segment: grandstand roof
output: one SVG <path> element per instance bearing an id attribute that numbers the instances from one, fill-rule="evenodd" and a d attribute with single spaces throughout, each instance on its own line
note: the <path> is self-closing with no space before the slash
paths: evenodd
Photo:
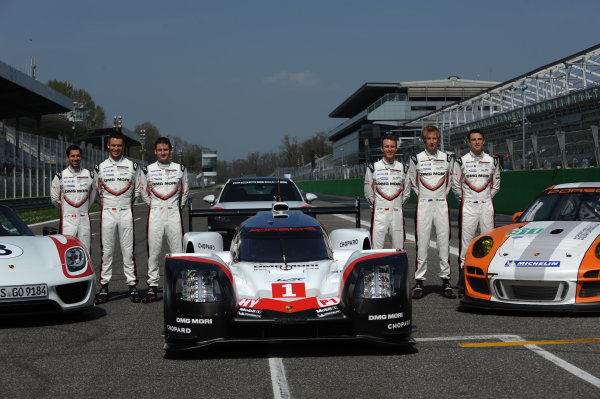
<path id="1" fill-rule="evenodd" d="M 446 79 L 405 82 L 380 83 L 372 82 L 368 82 L 363 85 L 329 114 L 329 117 L 336 118 L 350 118 L 356 115 L 384 96 L 389 93 L 407 93 L 409 98 L 453 98 L 460 99 L 469 97 L 489 88 L 498 85 L 498 82 L 462 79 L 452 76 Z"/>
<path id="2" fill-rule="evenodd" d="M 0 62 L 0 119 L 4 119 L 20 117 L 35 117 L 43 115 L 67 112 L 73 107 L 72 99 L 60 93 L 20 71 L 1 61 Z"/>

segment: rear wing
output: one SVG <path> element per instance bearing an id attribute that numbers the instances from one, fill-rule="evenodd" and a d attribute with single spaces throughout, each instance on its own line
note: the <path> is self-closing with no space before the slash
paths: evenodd
<path id="1" fill-rule="evenodd" d="M 191 198 L 188 201 L 189 206 L 188 219 L 188 231 L 192 231 L 192 221 L 194 217 L 225 216 L 252 216 L 261 211 L 270 210 L 270 208 L 227 209 L 193 209 Z M 353 206 L 312 207 L 290 208 L 288 210 L 299 210 L 306 214 L 316 217 L 317 215 L 328 214 L 355 214 L 356 228 L 360 228 L 360 196 L 356 194 Z"/>

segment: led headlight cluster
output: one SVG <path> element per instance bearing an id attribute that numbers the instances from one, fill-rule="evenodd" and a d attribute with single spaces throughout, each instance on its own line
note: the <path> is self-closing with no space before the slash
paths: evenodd
<path id="1" fill-rule="evenodd" d="M 494 243 L 492 237 L 488 236 L 482 236 L 473 244 L 472 251 L 473 256 L 477 258 L 482 258 L 489 254 L 489 253 L 493 247 Z"/>
<path id="2" fill-rule="evenodd" d="M 77 272 L 81 270 L 86 267 L 87 263 L 85 252 L 81 247 L 72 247 L 67 250 L 65 254 L 65 258 L 66 264 L 68 271 L 72 273 Z"/>
<path id="3" fill-rule="evenodd" d="M 363 268 L 361 275 L 362 279 L 360 280 L 357 292 L 357 296 L 360 298 L 370 299 L 379 298 L 386 298 L 394 295 L 392 268 L 388 265 L 376 265 Z"/>
<path id="4" fill-rule="evenodd" d="M 600 259 L 600 244 L 598 244 L 595 249 L 595 254 L 596 258 Z"/>
<path id="5" fill-rule="evenodd" d="M 222 291 L 219 282 L 216 277 L 218 272 L 214 271 L 191 269 L 187 269 L 182 271 L 182 276 L 177 280 L 179 299 L 184 301 L 195 302 L 217 302 L 222 300 Z"/>

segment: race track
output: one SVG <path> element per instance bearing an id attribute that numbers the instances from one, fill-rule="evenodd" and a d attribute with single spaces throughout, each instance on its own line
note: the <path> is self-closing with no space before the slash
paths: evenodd
<path id="1" fill-rule="evenodd" d="M 110 286 L 112 298 L 109 302 L 81 315 L 0 317 L 0 397 L 124 397 L 128 396 L 230 398 L 306 398 L 481 397 L 600 397 L 600 314 L 521 313 L 513 312 L 469 312 L 457 310 L 458 300 L 443 299 L 439 294 L 440 286 L 435 251 L 431 248 L 424 299 L 413 301 L 414 337 L 418 343 L 411 349 L 393 349 L 365 344 L 283 344 L 227 345 L 187 354 L 177 359 L 165 358 L 162 346 L 162 301 L 150 304 L 135 304 L 128 301 L 119 254 Z M 136 257 L 141 289 L 145 292 L 146 256 L 145 230 L 147 212 L 145 206 L 135 206 L 136 232 Z M 411 267 L 414 267 L 414 205 L 406 208 L 407 250 Z M 98 214 L 92 216 L 94 229 L 92 257 L 97 270 L 100 261 Z M 353 226 L 343 217 L 329 215 L 318 218 L 330 229 Z M 451 250 L 452 267 L 455 272 L 457 239 L 456 218 L 453 214 Z M 322 197 L 316 205 L 329 205 L 340 198 Z M 206 192 L 193 195 L 195 207 L 203 206 L 200 199 Z M 196 219 L 194 229 L 204 229 L 205 223 Z M 498 216 L 499 225 L 508 223 L 508 216 Z M 368 227 L 369 213 L 365 210 L 361 217 Z M 32 228 L 41 235 L 42 224 Z"/>

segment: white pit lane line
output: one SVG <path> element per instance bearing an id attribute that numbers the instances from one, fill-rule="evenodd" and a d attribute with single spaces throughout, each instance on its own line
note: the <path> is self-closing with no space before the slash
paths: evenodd
<path id="1" fill-rule="evenodd" d="M 269 357 L 269 365 L 271 376 L 272 383 L 273 393 L 275 399 L 290 399 L 291 397 L 283 363 L 282 359 L 277 357 Z"/>
<path id="2" fill-rule="evenodd" d="M 600 388 L 600 378 L 596 377 L 551 353 L 541 348 L 540 346 L 531 344 L 523 345 L 523 346 L 538 355 L 575 376 L 589 383 L 597 388 Z M 492 334 L 490 335 L 460 336 L 448 337 L 418 338 L 414 338 L 417 343 L 422 342 L 456 341 L 473 340 L 492 340 L 494 339 L 506 342 L 527 341 L 518 335 L 500 334 Z"/>
<path id="3" fill-rule="evenodd" d="M 342 214 L 333 214 L 333 216 L 335 216 L 344 220 L 355 222 L 356 219 L 352 217 Z M 459 255 L 458 248 L 450 246 L 450 254 L 457 256 Z M 416 241 L 416 237 L 414 235 L 410 234 L 406 234 L 406 239 L 409 241 Z M 370 222 L 366 222 L 363 220 L 361 220 L 361 226 L 365 227 L 366 228 L 370 228 Z M 436 242 L 432 241 L 430 241 L 430 247 L 435 248 L 437 248 Z"/>

